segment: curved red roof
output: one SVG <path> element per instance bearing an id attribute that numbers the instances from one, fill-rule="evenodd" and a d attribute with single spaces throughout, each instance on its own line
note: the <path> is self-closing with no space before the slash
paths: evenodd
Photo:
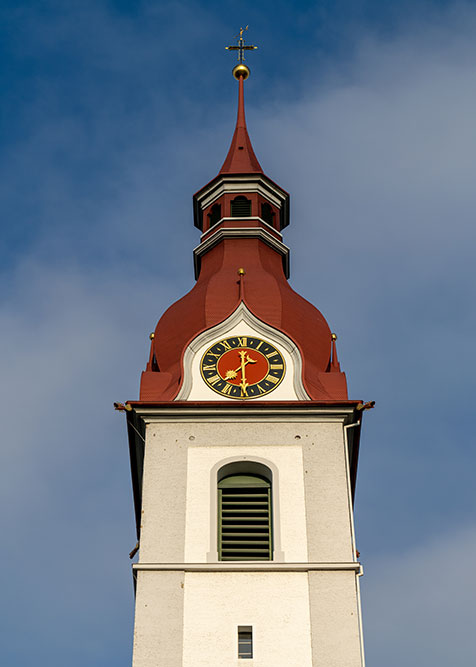
<path id="1" fill-rule="evenodd" d="M 244 288 L 244 302 L 253 314 L 267 324 L 285 333 L 300 349 L 303 361 L 303 383 L 311 399 L 348 399 L 342 372 L 330 372 L 332 339 L 330 328 L 321 312 L 291 288 L 284 274 L 280 255 L 259 239 L 246 238 L 241 239 L 225 239 L 209 251 L 204 257 L 199 278 L 193 289 L 168 309 L 158 322 L 152 343 L 153 353 L 160 372 L 152 375 L 167 375 L 166 387 L 164 377 L 160 380 L 161 386 L 154 400 L 172 400 L 179 390 L 182 378 L 182 357 L 187 346 L 199 333 L 218 324 L 227 318 L 241 302 L 237 267 L 245 267 Z M 141 395 L 142 400 L 153 400 L 150 391 L 152 387 L 147 382 Z"/>

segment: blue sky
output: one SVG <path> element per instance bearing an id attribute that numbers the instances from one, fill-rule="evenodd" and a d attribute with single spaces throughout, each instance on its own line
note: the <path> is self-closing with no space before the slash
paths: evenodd
<path id="1" fill-rule="evenodd" d="M 475 305 L 474 271 L 475 215 L 476 5 L 472 2 L 192 2 L 7 2 L 0 2 L 0 112 L 1 300 L 0 317 L 3 425 L 1 504 L 3 579 L 2 663 L 9 666 L 116 667 L 130 665 L 133 601 L 129 556 L 135 538 L 124 416 L 112 411 L 112 401 L 137 398 L 139 376 L 148 355 L 148 336 L 164 309 L 193 285 L 192 249 L 199 239 L 192 221 L 191 195 L 218 172 L 229 146 L 236 112 L 236 87 L 230 73 L 234 58 L 224 50 L 241 25 L 250 24 L 249 39 L 260 47 L 248 60 L 253 73 L 246 85 L 248 127 L 264 171 L 292 194 L 291 224 L 284 240 L 292 247 L 291 285 L 320 308 L 339 337 L 339 354 L 353 397 L 376 401 L 376 409 L 365 416 L 356 502 L 357 541 L 365 571 L 362 589 L 367 666 L 465 667 L 475 662 L 473 565 L 476 554 L 473 417 Z"/>

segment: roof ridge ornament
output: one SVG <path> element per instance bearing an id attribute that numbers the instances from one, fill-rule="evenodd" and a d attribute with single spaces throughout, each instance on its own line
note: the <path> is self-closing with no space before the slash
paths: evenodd
<path id="1" fill-rule="evenodd" d="M 244 81 L 249 76 L 250 70 L 244 63 L 245 57 L 244 52 L 248 50 L 256 50 L 258 47 L 254 45 L 246 45 L 243 37 L 243 33 L 248 30 L 248 24 L 245 28 L 241 27 L 238 35 L 234 36 L 237 41 L 237 45 L 231 45 L 224 47 L 228 50 L 237 51 L 238 63 L 233 69 L 233 75 L 238 81 L 241 77 Z"/>

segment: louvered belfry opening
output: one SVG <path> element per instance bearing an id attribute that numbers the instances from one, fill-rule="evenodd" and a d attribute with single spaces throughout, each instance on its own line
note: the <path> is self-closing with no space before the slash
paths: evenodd
<path id="1" fill-rule="evenodd" d="M 251 216 L 251 201 L 245 197 L 241 195 L 234 198 L 231 202 L 231 217 L 247 217 Z"/>
<path id="2" fill-rule="evenodd" d="M 250 560 L 271 560 L 272 556 L 271 505 L 271 483 L 266 479 L 258 475 L 246 474 L 225 476 L 218 484 L 218 545 L 219 559 L 223 561 Z"/>

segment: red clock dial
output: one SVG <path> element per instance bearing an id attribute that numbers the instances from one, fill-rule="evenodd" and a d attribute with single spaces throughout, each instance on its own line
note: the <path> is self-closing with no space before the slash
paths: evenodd
<path id="1" fill-rule="evenodd" d="M 273 391 L 283 379 L 285 371 L 285 363 L 281 354 L 275 346 L 257 337 L 244 336 L 228 337 L 217 342 L 206 351 L 202 358 L 200 367 L 203 379 L 214 391 L 230 398 L 243 399 L 255 398 Z"/>

